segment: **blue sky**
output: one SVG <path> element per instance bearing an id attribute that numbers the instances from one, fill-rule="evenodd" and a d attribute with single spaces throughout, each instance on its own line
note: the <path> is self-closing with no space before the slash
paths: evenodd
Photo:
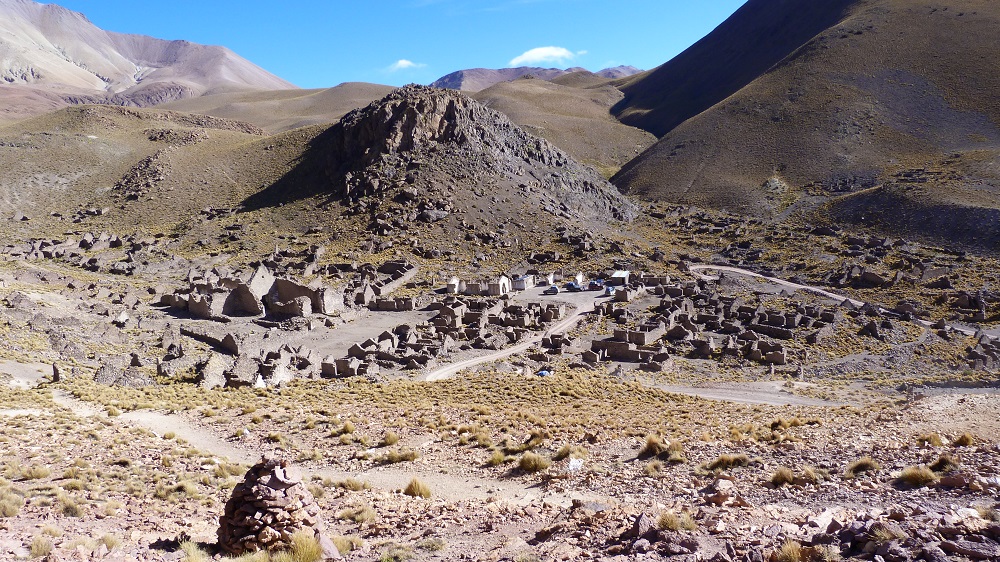
<path id="1" fill-rule="evenodd" d="M 83 13 L 99 27 L 114 31 L 225 46 L 273 73 L 304 88 L 328 87 L 351 80 L 394 85 L 429 82 L 455 70 L 477 67 L 498 68 L 509 66 L 582 67 L 595 71 L 609 66 L 630 65 L 645 69 L 660 65 L 712 30 L 742 5 L 746 0 L 295 0 L 288 2 L 252 0 L 61 0 L 53 2 Z"/>

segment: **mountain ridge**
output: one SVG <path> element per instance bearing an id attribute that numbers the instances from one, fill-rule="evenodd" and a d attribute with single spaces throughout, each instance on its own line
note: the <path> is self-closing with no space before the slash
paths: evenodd
<path id="1" fill-rule="evenodd" d="M 37 102 L 44 107 L 54 97 L 62 97 L 65 104 L 86 103 L 106 103 L 115 105 L 148 106 L 166 101 L 222 92 L 257 90 L 292 89 L 294 85 L 264 70 L 225 47 L 202 45 L 182 40 L 164 40 L 140 35 L 111 32 L 100 29 L 82 14 L 54 4 L 42 4 L 29 0 L 0 0 L 0 79 L 5 83 L 3 95 Z M 26 103 L 26 109 L 30 115 L 31 103 Z"/>
<path id="2" fill-rule="evenodd" d="M 590 73 L 585 69 L 579 66 L 566 69 L 535 67 L 514 67 L 500 69 L 476 68 L 459 70 L 448 74 L 432 82 L 429 86 L 434 87 L 473 92 L 480 91 L 498 83 L 514 80 L 528 76 L 544 80 L 551 80 L 569 74 L 580 72 Z M 643 71 L 634 67 L 622 65 L 603 69 L 593 74 L 599 77 L 607 79 L 618 79 L 638 73 Z"/>

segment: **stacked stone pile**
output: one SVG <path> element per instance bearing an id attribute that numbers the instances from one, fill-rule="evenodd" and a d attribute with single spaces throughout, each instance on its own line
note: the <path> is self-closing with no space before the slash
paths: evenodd
<path id="1" fill-rule="evenodd" d="M 323 523 L 318 505 L 302 481 L 301 474 L 283 459 L 270 459 L 264 456 L 261 461 L 249 469 L 242 483 L 235 487 L 222 515 L 218 532 L 218 546 L 226 552 L 238 555 L 248 552 L 286 549 L 291 547 L 293 535 L 303 530 L 313 531 L 330 557 L 336 557 L 337 550 L 321 533 Z"/>

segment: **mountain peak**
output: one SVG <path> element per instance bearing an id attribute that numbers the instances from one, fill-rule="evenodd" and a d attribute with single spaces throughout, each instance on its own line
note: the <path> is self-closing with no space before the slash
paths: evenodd
<path id="1" fill-rule="evenodd" d="M 200 45 L 183 40 L 168 41 L 144 36 L 108 32 L 97 27 L 82 14 L 55 4 L 43 4 L 28 0 L 0 0 L 0 78 L 9 85 L 43 89 L 48 93 L 56 92 L 67 95 L 67 100 L 142 106 L 167 100 L 225 91 L 291 89 L 293 85 L 267 72 L 223 47 Z"/>

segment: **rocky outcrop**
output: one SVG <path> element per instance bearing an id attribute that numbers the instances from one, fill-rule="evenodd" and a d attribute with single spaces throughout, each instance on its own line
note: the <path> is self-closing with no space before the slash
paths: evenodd
<path id="1" fill-rule="evenodd" d="M 523 190 L 544 205 L 547 200 L 553 213 L 577 218 L 630 220 L 637 215 L 637 208 L 594 170 L 579 163 L 543 139 L 532 136 L 511 122 L 506 116 L 454 91 L 411 85 L 394 91 L 388 96 L 366 107 L 351 112 L 325 134 L 324 147 L 328 161 L 327 173 L 337 194 L 349 200 L 372 195 L 392 195 L 418 202 L 425 188 L 440 182 L 455 182 L 457 187 L 483 187 L 494 193 Z M 449 209 L 425 204 L 416 210 L 425 222 L 435 222 L 448 216 Z M 391 193 L 405 188 L 407 193 Z"/>

